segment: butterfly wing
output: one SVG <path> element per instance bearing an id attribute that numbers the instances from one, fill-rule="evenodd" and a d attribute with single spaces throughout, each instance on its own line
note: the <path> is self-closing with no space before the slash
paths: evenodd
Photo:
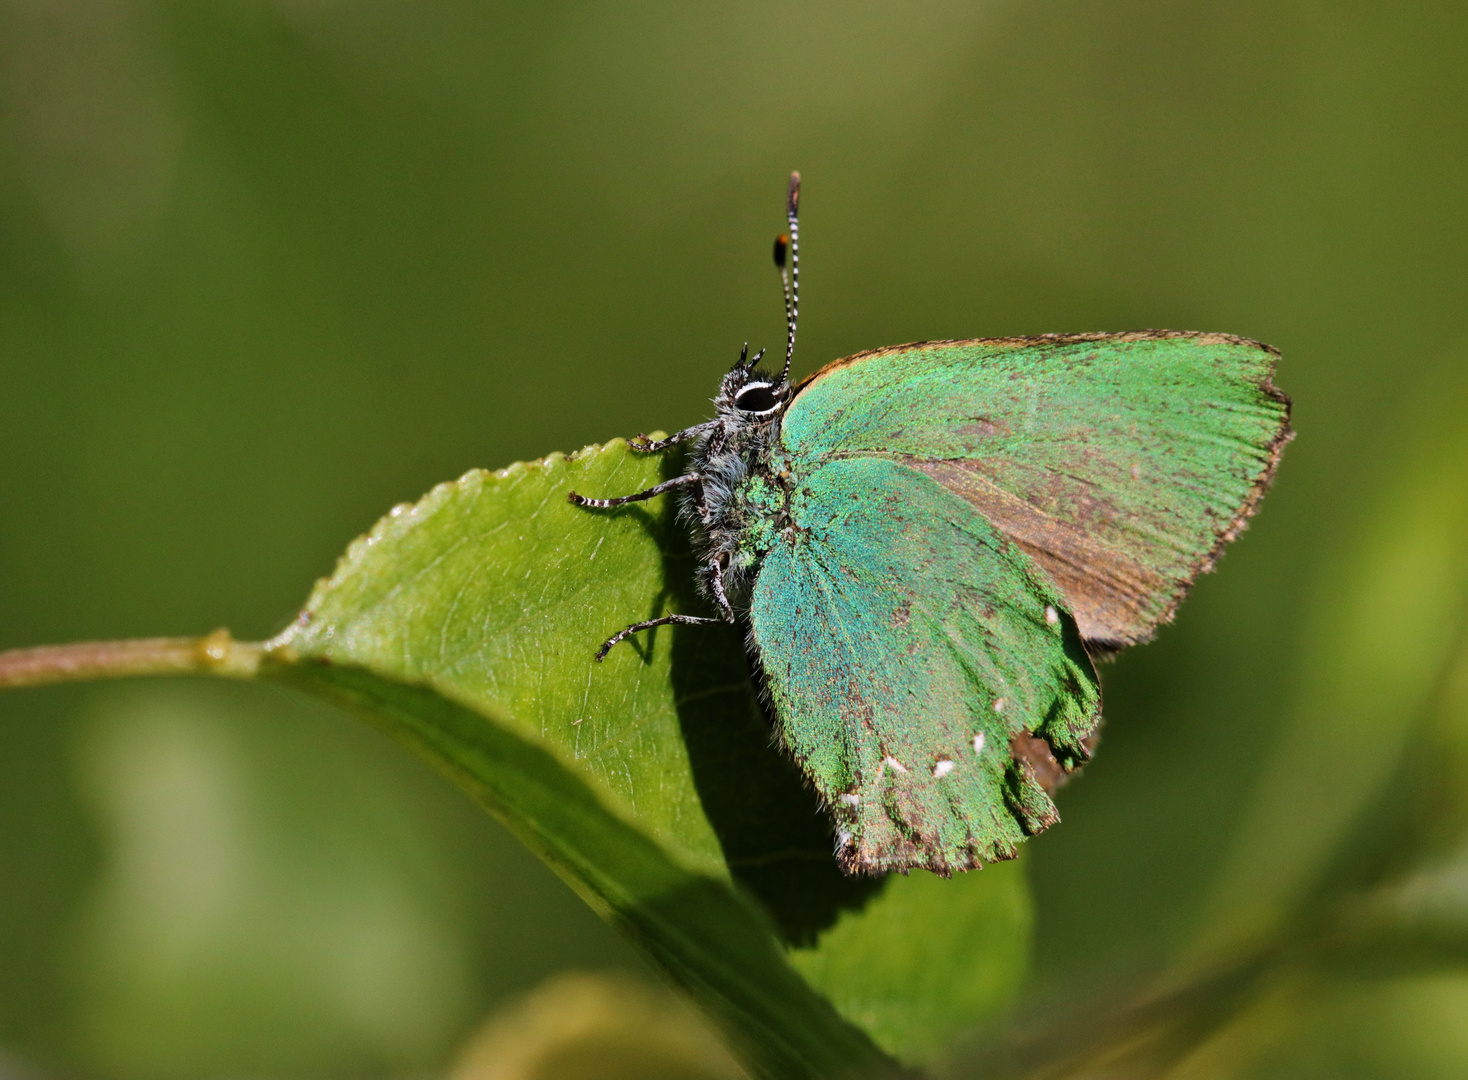
<path id="1" fill-rule="evenodd" d="M 848 873 L 925 867 L 943 874 L 1014 855 L 1017 842 L 1057 819 L 1037 772 L 1071 767 L 1088 755 L 1087 739 L 1099 719 L 1099 690 L 1093 668 L 1059 592 L 1024 554 L 969 503 L 918 468 L 882 457 L 832 458 L 797 476 L 789 507 L 790 523 L 764 557 L 751 600 L 751 628 L 784 742 L 828 804 L 838 823 L 838 856 Z"/>
<path id="2" fill-rule="evenodd" d="M 1150 638 L 1157 624 L 1169 619 L 1196 575 L 1211 569 L 1223 546 L 1242 529 L 1268 485 L 1289 432 L 1289 401 L 1271 382 L 1277 353 L 1266 345 L 1226 335 L 1147 331 L 1132 334 L 1054 336 L 925 343 L 875 351 L 836 361 L 805 381 L 783 420 L 781 445 L 804 469 L 835 456 L 873 454 L 908 463 L 969 503 L 1034 559 L 1059 589 L 1088 643 L 1109 650 Z"/>

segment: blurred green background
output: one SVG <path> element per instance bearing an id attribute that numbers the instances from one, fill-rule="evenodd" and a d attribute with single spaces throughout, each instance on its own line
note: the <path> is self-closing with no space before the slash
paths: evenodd
<path id="1" fill-rule="evenodd" d="M 1468 6 L 1307 2 L 652 3 L 359 0 L 5 0 L 0 5 L 0 645 L 230 629 L 247 639 L 279 631 L 348 541 L 388 508 L 464 471 L 696 420 L 741 343 L 780 345 L 783 315 L 769 253 L 789 169 L 804 173 L 800 372 L 863 348 L 931 338 L 1157 327 L 1230 331 L 1276 344 L 1300 434 L 1259 519 L 1156 642 L 1106 667 L 1107 729 L 1096 763 L 1060 800 L 1065 823 L 1031 845 L 1038 914 L 1031 997 L 1070 1000 L 1181 957 L 1307 871 L 1378 778 L 1366 748 L 1283 828 L 1260 808 L 1282 745 L 1312 749 L 1308 655 L 1368 505 L 1392 487 L 1391 456 L 1440 380 L 1467 367 Z M 7 693 L 0 710 L 0 1077 L 410 1076 L 437 1073 L 485 1014 L 567 967 L 637 969 L 637 958 L 545 869 L 447 783 L 352 718 L 262 687 L 141 683 Z M 1449 1077 L 1468 1071 L 1468 980 L 1448 976 L 1350 988 L 1320 1004 L 1267 1075 Z M 1239 852 L 1265 852 L 1250 878 Z"/>

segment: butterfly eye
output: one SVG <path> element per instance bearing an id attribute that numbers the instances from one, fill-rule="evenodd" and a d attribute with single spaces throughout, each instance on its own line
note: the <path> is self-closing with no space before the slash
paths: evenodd
<path id="1" fill-rule="evenodd" d="M 741 411 L 758 414 L 773 411 L 780 401 L 773 388 L 769 384 L 755 383 L 742 390 L 735 399 L 735 404 Z"/>

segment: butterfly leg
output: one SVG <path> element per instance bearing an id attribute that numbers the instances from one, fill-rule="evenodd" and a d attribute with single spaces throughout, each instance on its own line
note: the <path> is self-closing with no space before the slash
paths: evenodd
<path id="1" fill-rule="evenodd" d="M 568 492 L 568 500 L 578 506 L 601 509 L 613 508 L 635 502 L 644 501 L 678 488 L 692 486 L 697 488 L 696 497 L 702 505 L 702 475 L 691 473 L 661 483 L 643 491 L 625 496 L 601 499 L 585 497 L 573 492 Z"/>
<path id="2" fill-rule="evenodd" d="M 598 662 L 602 661 L 613 646 L 633 634 L 659 626 L 672 624 L 685 625 L 702 625 L 723 623 L 725 619 L 675 614 L 671 614 L 654 619 L 632 624 L 618 632 L 602 644 L 595 657 Z"/>
<path id="3" fill-rule="evenodd" d="M 736 621 L 736 617 L 725 591 L 723 580 L 723 573 L 728 569 L 729 557 L 727 553 L 719 553 L 709 560 L 709 583 L 721 613 L 723 622 L 732 624 Z"/>
<path id="4" fill-rule="evenodd" d="M 698 437 L 706 429 L 712 425 L 708 422 L 693 426 L 661 440 L 652 440 L 645 434 L 639 434 L 628 440 L 628 444 L 631 449 L 640 453 L 653 453 Z"/>
<path id="5" fill-rule="evenodd" d="M 696 625 L 733 624 L 737 618 L 727 598 L 722 580 L 722 571 L 727 567 L 727 555 L 719 555 L 710 561 L 711 576 L 710 582 L 722 615 L 717 618 L 673 614 L 629 625 L 604 642 L 596 654 L 596 661 L 601 662 L 613 646 L 635 633 L 663 625 Z"/>

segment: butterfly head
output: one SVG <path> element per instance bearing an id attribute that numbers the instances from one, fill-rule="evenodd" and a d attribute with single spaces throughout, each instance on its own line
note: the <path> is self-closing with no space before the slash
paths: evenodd
<path id="1" fill-rule="evenodd" d="M 791 396 L 792 387 L 787 378 L 761 370 L 756 366 L 764 354 L 764 349 L 751 358 L 746 345 L 738 362 L 724 377 L 715 403 L 721 416 L 741 421 L 758 423 L 773 419 L 783 411 Z"/>

